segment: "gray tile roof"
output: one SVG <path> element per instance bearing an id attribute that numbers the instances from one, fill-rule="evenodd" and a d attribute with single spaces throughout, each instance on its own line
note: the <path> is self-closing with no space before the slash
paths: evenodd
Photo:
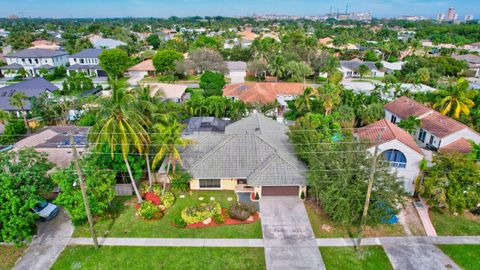
<path id="1" fill-rule="evenodd" d="M 340 65 L 345 68 L 355 71 L 357 70 L 360 65 L 365 65 L 369 67 L 371 71 L 372 70 L 376 71 L 378 70 L 374 62 L 370 62 L 354 61 L 340 61 Z"/>
<path id="2" fill-rule="evenodd" d="M 226 61 L 225 64 L 226 64 L 229 71 L 246 71 L 247 69 L 247 64 L 246 62 L 238 61 Z"/>
<path id="3" fill-rule="evenodd" d="M 68 55 L 68 53 L 64 51 L 57 51 L 53 50 L 36 48 L 31 48 L 33 49 L 26 49 L 19 51 L 16 52 L 10 55 L 6 56 L 8 58 L 20 58 L 24 57 L 39 58 L 48 58 L 60 56 Z"/>
<path id="4" fill-rule="evenodd" d="M 121 41 L 107 38 L 103 38 L 93 41 L 93 44 L 95 48 L 105 48 L 109 49 L 119 47 L 117 46 L 122 46 L 127 45 L 126 43 Z"/>
<path id="5" fill-rule="evenodd" d="M 16 111 L 19 109 L 10 105 L 9 98 L 16 92 L 21 92 L 25 93 L 27 97 L 36 97 L 47 91 L 52 92 L 59 89 L 56 86 L 49 82 L 45 79 L 41 77 L 29 79 L 27 80 L 0 88 L 0 109 L 10 111 Z M 25 109 L 30 111 L 30 102 L 26 101 Z"/>
<path id="6" fill-rule="evenodd" d="M 23 66 L 17 63 L 13 63 L 5 66 L 0 67 L 0 70 L 10 70 L 23 69 Z"/>
<path id="7" fill-rule="evenodd" d="M 214 117 L 192 117 L 185 120 L 186 127 L 183 131 L 183 134 L 190 134 L 202 132 L 217 132 L 224 133 L 226 125 L 230 124 L 230 121 L 225 120 Z"/>
<path id="8" fill-rule="evenodd" d="M 184 167 L 197 179 L 247 179 L 247 184 L 252 185 L 306 185 L 306 180 L 302 173 L 305 169 L 305 165 L 300 162 L 296 157 L 285 133 L 287 129 L 284 125 L 266 117 L 260 114 L 255 113 L 226 127 L 225 134 L 198 134 L 192 137 L 195 143 L 187 147 L 182 153 Z"/>
<path id="9" fill-rule="evenodd" d="M 480 56 L 478 56 L 471 54 L 468 54 L 464 55 L 454 55 L 451 57 L 457 60 L 463 60 L 468 62 L 472 64 L 480 64 Z"/>
<path id="10" fill-rule="evenodd" d="M 89 48 L 91 49 L 86 49 L 80 52 L 69 56 L 69 58 L 98 58 L 98 57 L 102 51 L 102 49 L 94 48 Z"/>
<path id="11" fill-rule="evenodd" d="M 71 70 L 88 69 L 101 69 L 99 65 L 87 65 L 75 64 L 73 65 L 72 65 L 66 68 L 67 70 Z"/>

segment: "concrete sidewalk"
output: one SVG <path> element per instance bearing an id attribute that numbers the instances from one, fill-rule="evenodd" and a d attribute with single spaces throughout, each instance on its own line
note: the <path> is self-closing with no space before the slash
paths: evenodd
<path id="1" fill-rule="evenodd" d="M 460 244 L 473 244 L 480 245 L 480 236 L 439 236 L 435 237 L 421 236 L 416 237 L 387 237 L 367 238 L 363 238 L 361 242 L 361 246 L 384 245 L 423 245 Z M 317 245 L 322 247 L 337 246 L 352 246 L 356 245 L 356 239 L 348 238 L 316 238 Z"/>

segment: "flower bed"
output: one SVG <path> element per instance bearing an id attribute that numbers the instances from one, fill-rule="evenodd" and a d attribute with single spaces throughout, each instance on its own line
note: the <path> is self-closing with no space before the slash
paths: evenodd
<path id="1" fill-rule="evenodd" d="M 216 223 L 214 219 L 211 219 L 210 223 L 206 224 L 202 223 L 204 222 L 199 222 L 187 225 L 186 228 L 198 228 L 209 227 L 227 225 L 248 224 L 256 222 L 260 217 L 259 218 L 259 213 L 257 212 L 244 221 L 239 220 L 230 218 L 227 213 L 228 209 L 222 208 L 221 213 L 224 218 L 224 223 L 220 223 L 220 224 Z"/>

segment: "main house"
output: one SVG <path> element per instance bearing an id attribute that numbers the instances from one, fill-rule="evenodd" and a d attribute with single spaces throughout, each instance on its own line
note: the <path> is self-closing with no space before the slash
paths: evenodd
<path id="1" fill-rule="evenodd" d="M 340 61 L 340 66 L 339 70 L 343 73 L 343 77 L 346 78 L 353 78 L 360 77 L 359 68 L 359 67 L 363 65 L 368 67 L 370 74 L 367 76 L 376 77 L 384 77 L 384 72 L 380 71 L 376 66 L 374 62 L 365 62 L 358 59 L 352 59 L 354 60 L 346 61 Z"/>
<path id="2" fill-rule="evenodd" d="M 367 150 L 373 154 L 375 150 L 375 146 L 377 146 L 380 154 L 390 163 L 393 172 L 395 172 L 399 178 L 403 180 L 405 191 L 409 193 L 414 193 L 415 181 L 419 173 L 419 165 L 424 156 L 423 152 L 410 134 L 389 121 L 383 119 L 369 125 L 356 130 L 355 134 L 359 139 L 371 142 L 372 146 Z"/>
<path id="3" fill-rule="evenodd" d="M 252 113 L 248 117 L 226 126 L 224 132 L 194 132 L 186 136 L 195 142 L 188 146 L 182 151 L 183 167 L 194 177 L 190 182 L 190 189 L 195 190 L 233 190 L 237 192 L 248 192 L 260 196 L 301 196 L 302 192 L 306 192 L 305 165 L 297 159 L 291 146 L 288 142 L 287 127 L 259 113 Z"/>
<path id="4" fill-rule="evenodd" d="M 67 64 L 68 60 L 68 53 L 63 51 L 59 51 L 46 49 L 33 48 L 31 49 L 27 49 L 16 52 L 10 55 L 5 56 L 8 65 L 0 68 L 5 77 L 14 77 L 18 75 L 20 70 L 23 69 L 27 72 L 28 76 L 35 77 L 39 75 L 39 71 L 43 69 L 50 70 L 56 67 L 61 66 Z"/>
<path id="5" fill-rule="evenodd" d="M 469 144 L 468 140 L 472 140 L 476 143 L 480 143 L 480 134 L 467 126 L 424 105 L 407 97 L 403 96 L 385 105 L 385 119 L 395 124 L 406 119 L 410 116 L 415 116 L 421 121 L 421 125 L 415 131 L 415 137 L 419 146 L 427 148 L 435 151 L 445 149 L 453 150 L 453 146 L 463 149 L 468 148 Z"/>
<path id="6" fill-rule="evenodd" d="M 279 120 L 283 119 L 283 115 L 286 111 L 288 107 L 287 102 L 294 99 L 299 95 L 303 94 L 305 87 L 305 85 L 298 83 L 268 83 L 247 82 L 243 83 L 230 84 L 225 86 L 223 92 L 223 96 L 230 98 L 233 100 L 240 100 L 246 103 L 260 105 L 271 104 L 277 102 L 279 106 L 275 109 L 274 114 Z"/>
<path id="7" fill-rule="evenodd" d="M 480 56 L 475 55 L 471 54 L 467 54 L 463 55 L 455 55 L 451 57 L 457 60 L 464 61 L 466 61 L 467 62 L 469 66 L 469 70 L 471 71 L 471 76 L 479 78 L 480 76 Z"/>
<path id="8" fill-rule="evenodd" d="M 45 79 L 41 77 L 33 78 L 14 84 L 8 85 L 0 89 L 0 110 L 15 112 L 21 111 L 20 109 L 11 105 L 9 100 L 12 95 L 16 92 L 22 92 L 29 98 L 33 97 L 37 97 L 45 93 L 50 94 L 59 89 L 57 87 Z M 26 100 L 23 109 L 28 112 L 31 108 L 30 100 Z"/>
<path id="9" fill-rule="evenodd" d="M 89 76 L 96 77 L 107 77 L 106 73 L 99 65 L 99 58 L 98 58 L 102 51 L 102 49 L 96 49 L 92 48 L 90 49 L 86 49 L 76 54 L 71 55 L 69 58 L 70 67 L 67 67 L 67 72 L 69 76 L 73 72 L 82 72 Z"/>

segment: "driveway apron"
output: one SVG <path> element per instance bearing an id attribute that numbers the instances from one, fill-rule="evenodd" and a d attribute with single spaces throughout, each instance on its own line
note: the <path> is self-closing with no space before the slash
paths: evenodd
<path id="1" fill-rule="evenodd" d="M 267 270 L 298 269 L 325 269 L 325 267 L 312 230 L 303 202 L 299 199 L 295 197 L 271 197 L 263 196 L 260 201 L 260 208 L 262 228 L 265 250 Z"/>
<path id="2" fill-rule="evenodd" d="M 394 269 L 403 270 L 451 270 L 462 269 L 447 256 L 436 246 L 428 244 L 417 244 L 405 245 L 392 243 L 390 244 L 383 244 L 384 249 Z"/>
<path id="3" fill-rule="evenodd" d="M 14 270 L 41 270 L 50 269 L 50 268 L 64 249 L 70 240 L 74 230 L 73 226 L 68 215 L 62 209 L 56 218 L 47 222 L 40 222 L 38 228 L 37 236 L 32 241 L 21 260 L 17 262 L 13 269 Z"/>

